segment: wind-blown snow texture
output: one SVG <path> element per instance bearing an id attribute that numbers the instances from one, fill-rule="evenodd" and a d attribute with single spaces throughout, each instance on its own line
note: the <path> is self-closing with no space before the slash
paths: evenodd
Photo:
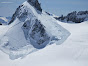
<path id="1" fill-rule="evenodd" d="M 1 29 L 2 28 L 0 31 L 3 29 L 2 33 L 0 35 L 0 49 L 4 52 L 8 54 L 9 54 L 10 58 L 13 59 L 17 59 L 17 58 L 26 56 L 28 54 L 43 48 L 47 46 L 48 45 L 55 43 L 59 45 L 60 44 L 64 42 L 70 34 L 68 31 L 59 25 L 58 25 L 56 20 L 51 16 L 48 15 L 44 12 L 38 11 L 42 13 L 40 13 L 36 12 L 39 10 L 35 10 L 37 9 L 31 5 L 26 1 L 27 2 L 25 2 L 20 6 L 19 6 L 13 16 L 11 21 L 10 22 L 8 26 L 4 27 L 2 25 Z"/>

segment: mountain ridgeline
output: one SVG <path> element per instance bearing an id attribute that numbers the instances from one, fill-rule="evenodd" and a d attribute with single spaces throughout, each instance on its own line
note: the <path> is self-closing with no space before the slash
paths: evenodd
<path id="1" fill-rule="evenodd" d="M 26 10 L 28 8 L 25 6 L 23 4 L 21 5 L 16 9 L 15 13 L 13 14 L 11 21 L 8 23 L 11 24 L 17 18 L 21 20 L 22 19 L 24 22 L 25 18 L 27 18 L 28 15 L 28 10 Z M 35 8 L 36 12 L 40 14 L 42 13 L 42 9 L 40 3 L 38 2 L 38 0 L 27 0 L 28 3 Z M 22 9 L 24 12 L 22 12 Z M 23 9 L 24 9 L 24 10 Z"/>
<path id="2" fill-rule="evenodd" d="M 63 16 L 63 15 L 60 17 L 56 17 L 54 18 L 62 22 L 71 23 L 80 23 L 88 20 L 88 11 L 80 11 L 78 12 L 74 11 L 70 13 L 66 16 Z"/>

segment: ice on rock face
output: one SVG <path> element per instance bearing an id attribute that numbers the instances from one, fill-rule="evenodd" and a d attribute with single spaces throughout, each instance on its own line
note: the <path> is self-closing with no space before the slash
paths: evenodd
<path id="1" fill-rule="evenodd" d="M 24 34 L 27 40 L 28 39 L 29 39 L 31 44 L 36 48 L 39 49 L 44 48 L 49 42 L 50 38 L 46 32 L 46 29 L 45 31 L 44 27 L 38 19 L 34 19 L 33 21 L 31 19 L 29 22 L 29 20 L 24 23 L 22 29 L 23 27 Z M 34 21 L 34 23 L 32 22 Z M 32 23 L 33 23 L 33 24 L 32 25 Z"/>
<path id="2" fill-rule="evenodd" d="M 9 24 L 7 28 L 8 29 L 5 34 L 1 39 L 0 37 L 0 43 L 1 43 L 0 47 L 1 47 L 0 49 L 6 53 L 9 54 L 10 58 L 12 59 L 16 59 L 20 57 L 24 57 L 26 55 L 31 53 L 35 51 L 43 48 L 46 47 L 46 46 L 54 43 L 59 44 L 63 43 L 67 38 L 70 34 L 68 31 L 61 26 L 57 24 L 55 19 L 52 17 L 48 15 L 44 12 L 41 12 L 41 14 L 38 13 L 35 8 L 26 1 L 27 2 L 25 2 L 20 6 L 19 6 L 13 15 L 12 19 Z"/>

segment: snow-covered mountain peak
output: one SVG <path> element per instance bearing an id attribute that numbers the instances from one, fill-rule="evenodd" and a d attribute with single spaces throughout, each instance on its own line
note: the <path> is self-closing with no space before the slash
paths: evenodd
<path id="1" fill-rule="evenodd" d="M 3 37 L 0 38 L 1 49 L 8 54 L 9 54 L 11 59 L 15 59 L 21 57 L 22 57 L 30 53 L 43 48 L 47 46 L 48 45 L 55 43 L 59 45 L 60 44 L 62 43 L 67 39 L 70 34 L 68 31 L 58 24 L 57 25 L 57 20 L 55 20 L 52 16 L 46 15 L 48 14 L 43 11 L 40 13 L 38 12 L 41 12 L 37 9 L 27 1 L 26 0 L 23 4 L 18 7 L 13 15 L 13 16 L 8 26 L 7 25 L 7 29 L 4 34 Z"/>
<path id="2" fill-rule="evenodd" d="M 11 21 L 8 23 L 11 24 L 16 18 L 17 17 L 20 21 L 24 22 L 26 19 L 26 18 L 30 18 L 34 16 L 38 16 L 36 15 L 43 13 L 38 10 L 32 5 L 30 5 L 32 4 L 27 1 L 26 0 L 23 4 L 18 7 L 12 17 Z M 29 17 L 29 16 L 30 16 L 31 17 Z"/>

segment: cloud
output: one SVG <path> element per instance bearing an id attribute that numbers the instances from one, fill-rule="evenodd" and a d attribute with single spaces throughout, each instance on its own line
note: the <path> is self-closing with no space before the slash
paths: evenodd
<path id="1" fill-rule="evenodd" d="M 12 2 L 2 2 L 1 3 L 5 4 L 8 3 L 6 4 L 10 3 L 14 3 Z"/>

